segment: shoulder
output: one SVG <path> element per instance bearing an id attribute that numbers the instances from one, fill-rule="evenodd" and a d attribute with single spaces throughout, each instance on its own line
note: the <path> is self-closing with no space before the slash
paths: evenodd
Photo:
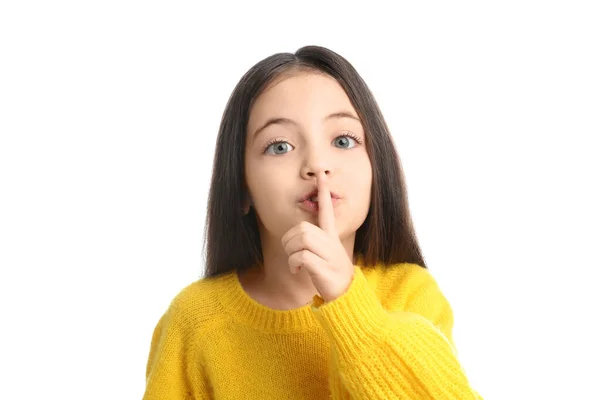
<path id="1" fill-rule="evenodd" d="M 203 278 L 199 279 L 182 288 L 173 298 L 161 319 L 164 324 L 175 325 L 179 326 L 183 330 L 197 332 L 202 329 L 206 329 L 224 314 L 218 298 L 219 289 L 224 277 L 218 277 L 209 279 Z"/>
<path id="2" fill-rule="evenodd" d="M 369 267 L 360 267 L 363 273 L 373 288 L 377 289 L 378 292 L 395 292 L 402 289 L 404 291 L 413 289 L 427 283 L 436 282 L 429 270 L 417 264 L 409 263 L 399 263 L 397 264 L 387 265 L 379 264 Z"/>
<path id="3" fill-rule="evenodd" d="M 419 265 L 410 263 L 403 263 L 389 266 L 383 266 L 371 267 L 363 269 L 365 276 L 376 293 L 383 307 L 392 313 L 407 312 L 420 315 L 428 320 L 439 329 L 452 341 L 452 333 L 454 318 L 452 307 L 429 270 Z"/>
<path id="4" fill-rule="evenodd" d="M 437 303 L 446 303 L 446 299 L 442 293 L 438 284 L 429 269 L 417 264 L 409 263 L 401 263 L 385 266 L 379 264 L 373 267 L 369 267 L 361 268 L 364 274 L 372 288 L 374 289 L 385 308 L 390 309 L 409 309 L 415 302 L 430 301 L 434 301 Z"/>

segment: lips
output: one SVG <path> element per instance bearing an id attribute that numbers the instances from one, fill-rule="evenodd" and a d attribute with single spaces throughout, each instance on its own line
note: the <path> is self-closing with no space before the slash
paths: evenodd
<path id="1" fill-rule="evenodd" d="M 309 192 L 300 198 L 299 201 L 301 203 L 307 200 L 311 201 L 310 200 L 310 198 L 314 197 L 318 199 L 318 190 L 316 189 L 314 189 L 310 192 Z M 330 192 L 331 198 L 334 199 L 340 199 L 340 196 L 333 192 Z"/>
<path id="2" fill-rule="evenodd" d="M 300 198 L 298 202 L 301 208 L 313 214 L 318 214 L 319 210 L 318 195 L 318 190 L 315 188 Z M 339 195 L 333 192 L 330 192 L 332 205 L 336 207 L 341 198 Z M 311 201 L 310 198 L 313 198 L 317 201 Z"/>
<path id="3" fill-rule="evenodd" d="M 303 209 L 316 215 L 319 211 L 319 204 L 318 202 L 314 202 L 309 199 L 308 199 L 301 202 L 299 202 L 299 206 Z M 336 208 L 337 204 L 339 200 L 338 198 L 332 197 L 331 202 L 333 207 Z"/>

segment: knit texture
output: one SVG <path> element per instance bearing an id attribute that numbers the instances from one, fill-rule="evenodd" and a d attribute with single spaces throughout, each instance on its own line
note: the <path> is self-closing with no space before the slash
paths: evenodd
<path id="1" fill-rule="evenodd" d="M 275 310 L 258 303 L 245 292 L 235 272 L 208 279 L 201 279 L 187 286 L 176 296 L 158 322 L 152 337 L 146 372 L 146 387 L 143 400 L 224 399 L 454 399 L 482 399 L 471 386 L 458 360 L 452 336 L 453 314 L 451 307 L 428 270 L 416 264 L 403 263 L 390 266 L 363 267 L 356 264 L 352 282 L 345 293 L 327 304 L 318 294 L 309 305 L 291 310 Z"/>

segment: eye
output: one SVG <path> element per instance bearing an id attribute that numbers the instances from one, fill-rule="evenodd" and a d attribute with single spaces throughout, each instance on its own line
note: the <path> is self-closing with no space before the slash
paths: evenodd
<path id="1" fill-rule="evenodd" d="M 281 155 L 286 153 L 295 147 L 290 144 L 284 140 L 278 139 L 274 139 L 267 144 L 263 152 L 266 154 Z M 351 132 L 347 132 L 339 136 L 334 139 L 333 143 L 338 143 L 342 146 L 340 148 L 350 149 L 356 147 L 357 144 L 362 144 L 362 140 L 357 136 Z M 355 144 L 351 145 L 353 141 Z"/>
<path id="2" fill-rule="evenodd" d="M 294 147 L 285 141 L 279 140 L 274 140 L 276 141 L 269 142 L 264 151 L 265 154 L 273 154 L 277 155 L 280 154 L 284 154 L 288 151 L 284 151 L 286 150 L 286 148 Z M 274 150 L 273 152 L 269 151 L 272 147 Z"/>
<path id="3" fill-rule="evenodd" d="M 350 132 L 347 132 L 347 133 L 340 135 L 333 141 L 342 144 L 343 148 L 352 148 L 356 146 L 356 144 L 350 147 L 346 147 L 347 145 L 353 141 L 357 143 L 358 144 L 362 144 L 362 141 L 357 136 Z"/>

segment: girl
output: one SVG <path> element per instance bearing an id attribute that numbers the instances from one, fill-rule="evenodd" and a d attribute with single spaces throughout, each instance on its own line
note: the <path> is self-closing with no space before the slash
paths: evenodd
<path id="1" fill-rule="evenodd" d="M 236 86 L 225 109 L 217 139 L 206 224 L 207 259 L 205 277 L 187 286 L 175 297 L 154 330 L 147 366 L 145 399 L 474 399 L 481 398 L 470 384 L 457 359 L 452 336 L 453 318 L 452 309 L 425 265 L 412 224 L 401 165 L 382 114 L 365 82 L 346 59 L 324 47 L 306 46 L 294 53 L 273 54 L 252 67 Z"/>

